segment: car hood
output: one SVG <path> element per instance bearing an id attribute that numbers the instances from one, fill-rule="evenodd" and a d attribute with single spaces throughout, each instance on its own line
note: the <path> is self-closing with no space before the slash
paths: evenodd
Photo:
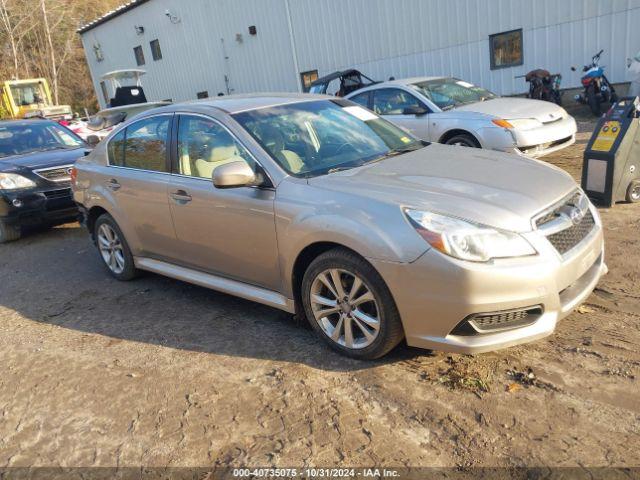
<path id="1" fill-rule="evenodd" d="M 556 104 L 549 102 L 537 100 L 518 98 L 496 98 L 490 100 L 464 105 L 451 110 L 457 112 L 474 112 L 492 116 L 507 120 L 512 119 L 535 118 L 541 122 L 546 123 L 567 116 L 566 111 Z"/>
<path id="2" fill-rule="evenodd" d="M 61 165 L 73 164 L 79 158 L 84 156 L 86 152 L 91 151 L 83 147 L 64 150 L 57 150 L 34 152 L 26 154 L 0 158 L 0 171 L 5 170 L 9 170 L 18 167 L 32 169 L 46 168 Z"/>
<path id="3" fill-rule="evenodd" d="M 384 203 L 436 212 L 515 232 L 526 232 L 532 229 L 531 219 L 542 210 L 561 199 L 578 187 L 573 179 L 564 171 L 539 161 L 505 153 L 460 147 L 432 144 L 420 150 L 356 168 L 309 179 L 309 184 L 324 189 L 367 198 Z"/>

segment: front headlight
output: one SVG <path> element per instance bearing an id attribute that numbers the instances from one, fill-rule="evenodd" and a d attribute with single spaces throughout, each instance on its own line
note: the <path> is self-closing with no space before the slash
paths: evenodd
<path id="1" fill-rule="evenodd" d="M 9 173 L 0 173 L 0 190 L 14 190 L 18 189 L 34 187 L 35 183 L 31 180 L 27 178 L 17 174 Z"/>
<path id="2" fill-rule="evenodd" d="M 498 126 L 509 129 L 526 130 L 530 130 L 542 127 L 544 125 L 539 121 L 532 118 L 525 119 L 518 119 L 504 120 L 500 119 L 491 121 Z"/>
<path id="3" fill-rule="evenodd" d="M 405 213 L 412 224 L 420 235 L 434 248 L 446 254 L 459 259 L 477 262 L 486 262 L 495 258 L 519 257 L 533 255 L 537 253 L 527 240 L 517 233 L 495 229 L 456 218 L 419 210 L 405 209 Z"/>

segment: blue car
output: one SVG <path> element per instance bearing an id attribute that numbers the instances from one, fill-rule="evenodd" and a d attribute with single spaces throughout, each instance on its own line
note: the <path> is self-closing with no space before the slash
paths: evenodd
<path id="1" fill-rule="evenodd" d="M 19 239 L 25 226 L 47 225 L 52 226 L 69 222 L 77 219 L 78 211 L 73 199 L 70 187 L 72 168 L 77 159 L 89 153 L 90 147 L 79 137 L 69 130 L 55 122 L 46 120 L 17 120 L 0 122 L 0 244 Z"/>

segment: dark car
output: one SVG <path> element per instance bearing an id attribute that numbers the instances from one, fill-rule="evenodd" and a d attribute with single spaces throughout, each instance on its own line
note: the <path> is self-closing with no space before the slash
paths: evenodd
<path id="1" fill-rule="evenodd" d="M 371 79 L 359 71 L 354 69 L 349 69 L 342 71 L 337 71 L 316 80 L 310 86 L 309 93 L 320 94 L 327 94 L 342 97 L 362 88 L 380 83 Z"/>
<path id="2" fill-rule="evenodd" d="M 20 120 L 0 122 L 0 244 L 20 238 L 23 226 L 42 225 L 52 226 L 75 220 L 79 214 L 70 190 L 71 168 L 77 159 L 89 153 L 89 146 L 79 137 L 69 130 L 55 122 L 44 120 Z"/>

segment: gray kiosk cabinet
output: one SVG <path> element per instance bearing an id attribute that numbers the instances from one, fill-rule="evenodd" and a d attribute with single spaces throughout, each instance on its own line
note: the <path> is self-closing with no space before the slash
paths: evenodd
<path id="1" fill-rule="evenodd" d="M 606 115 L 600 119 L 584 153 L 582 177 L 582 188 L 586 193 L 596 204 L 606 207 L 610 207 L 616 202 L 623 201 L 636 202 L 640 201 L 640 117 L 640 100 L 636 97 L 623 98 L 613 106 Z"/>

